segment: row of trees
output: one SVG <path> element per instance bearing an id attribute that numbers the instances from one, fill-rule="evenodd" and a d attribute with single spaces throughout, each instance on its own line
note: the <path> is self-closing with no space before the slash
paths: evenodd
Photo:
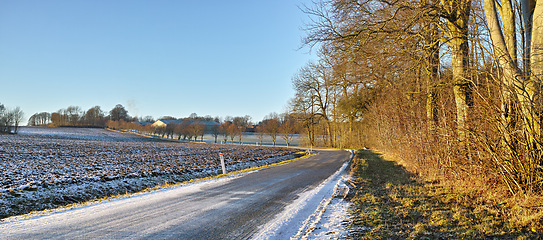
<path id="1" fill-rule="evenodd" d="M 300 127 L 298 123 L 292 114 L 286 113 L 279 115 L 276 113 L 270 113 L 269 115 L 265 116 L 263 120 L 257 125 L 255 129 L 261 144 L 265 135 L 270 135 L 274 147 L 276 145 L 277 137 L 280 136 L 285 142 L 288 147 L 292 140 L 294 135 L 300 133 Z"/>
<path id="2" fill-rule="evenodd" d="M 174 124 L 169 124 L 164 127 L 160 127 L 151 129 L 153 133 L 162 136 L 160 137 L 165 137 L 174 138 L 176 135 L 178 140 L 191 140 L 193 137 L 196 142 L 198 137 L 202 137 L 201 138 L 203 142 L 203 137 L 205 133 L 209 132 L 209 131 L 205 123 L 197 121 L 183 121 L 182 123 Z"/>
<path id="3" fill-rule="evenodd" d="M 307 34 L 303 44 L 316 50 L 319 59 L 304 66 L 292 79 L 296 94 L 289 105 L 294 116 L 302 128 L 309 143 L 334 147 L 362 147 L 371 145 L 403 156 L 411 168 L 427 177 L 454 179 L 485 175 L 489 182 L 501 180 L 512 193 L 540 192 L 543 188 L 542 114 L 543 37 L 543 2 L 531 0 L 439 0 L 400 0 L 396 1 L 374 0 L 357 1 L 335 0 L 322 0 L 303 9 L 312 19 L 306 27 Z"/>
<path id="4" fill-rule="evenodd" d="M 17 134 L 19 125 L 23 119 L 24 115 L 23 111 L 18 107 L 11 109 L 6 108 L 3 104 L 0 104 L 0 134 L 10 133 Z"/>
<path id="5" fill-rule="evenodd" d="M 117 104 L 114 108 L 110 110 L 108 115 L 102 110 L 100 106 L 96 106 L 84 111 L 79 106 L 71 106 L 65 109 L 61 109 L 56 112 L 51 113 L 45 112 L 33 114 L 28 121 L 28 126 L 51 126 L 55 127 L 62 126 L 84 126 L 105 127 L 108 120 L 119 121 L 121 120 L 126 122 L 137 121 L 140 119 L 130 117 L 127 110 L 121 104 Z M 140 120 L 146 121 L 148 120 L 153 121 L 152 117 L 146 117 Z"/>
<path id="6" fill-rule="evenodd" d="M 213 118 L 209 116 L 201 117 L 193 113 L 187 118 L 162 117 L 160 120 L 166 121 L 170 120 L 166 126 L 157 126 L 149 123 L 133 122 L 128 122 L 123 120 L 115 121 L 111 120 L 107 122 L 106 127 L 114 129 L 131 130 L 146 134 L 155 135 L 162 137 L 197 141 L 198 137 L 203 141 L 204 134 L 212 134 L 216 143 L 220 138 L 225 142 L 229 141 L 233 144 L 236 140 L 240 145 L 245 132 L 255 131 L 262 145 L 264 137 L 268 135 L 271 137 L 274 147 L 279 136 L 289 145 L 292 141 L 294 134 L 298 134 L 300 128 L 293 115 L 285 113 L 280 115 L 276 113 L 272 113 L 266 116 L 260 123 L 253 125 L 250 116 L 226 117 L 223 121 L 218 117 Z"/>
<path id="7" fill-rule="evenodd" d="M 234 143 L 234 139 L 238 136 L 238 143 L 242 144 L 241 143 L 243 134 L 248 128 L 251 124 L 251 117 L 246 115 L 247 116 L 241 117 L 242 116 L 236 117 L 226 117 L 224 121 L 222 121 L 220 125 L 217 126 L 212 129 L 212 133 L 214 137 L 216 142 L 219 135 L 222 135 L 224 142 L 227 142 L 229 138 L 232 143 Z"/>
<path id="8" fill-rule="evenodd" d="M 216 143 L 220 135 L 224 142 L 235 142 L 241 143 L 244 132 L 253 131 L 258 135 L 261 145 L 266 134 L 270 136 L 275 147 L 278 136 L 285 140 L 287 145 L 290 145 L 294 135 L 300 132 L 300 128 L 293 114 L 285 113 L 283 114 L 271 113 L 264 118 L 260 123 L 253 125 L 250 116 L 226 117 L 222 122 L 220 117 L 198 116 L 195 112 L 184 118 L 177 118 L 169 116 L 163 116 L 159 120 L 178 121 L 163 127 L 158 127 L 150 125 L 155 121 L 151 116 L 140 118 L 136 118 L 130 117 L 127 110 L 119 104 L 109 111 L 109 116 L 98 106 L 93 107 L 86 111 L 82 111 L 80 107 L 75 106 L 71 106 L 65 109 L 61 109 L 53 113 L 44 112 L 33 114 L 28 121 L 28 126 L 49 126 L 53 127 L 66 126 L 95 127 L 107 127 L 113 129 L 132 130 L 143 133 L 157 135 L 163 137 L 174 138 L 186 140 L 196 139 L 199 137 L 203 140 L 204 134 L 212 134 Z M 209 124 L 214 122 L 217 124 Z"/>

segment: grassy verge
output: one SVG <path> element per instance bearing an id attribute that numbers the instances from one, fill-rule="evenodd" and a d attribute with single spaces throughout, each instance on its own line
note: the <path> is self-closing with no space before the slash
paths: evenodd
<path id="1" fill-rule="evenodd" d="M 505 203 L 485 202 L 465 191 L 461 191 L 443 184 L 429 183 L 423 181 L 395 162 L 386 160 L 379 154 L 365 150 L 360 150 L 353 161 L 352 168 L 355 178 L 356 191 L 351 199 L 353 204 L 351 211 L 350 238 L 357 239 L 537 239 L 541 237 L 540 226 L 537 222 L 520 225 L 510 214 L 511 207 Z"/>

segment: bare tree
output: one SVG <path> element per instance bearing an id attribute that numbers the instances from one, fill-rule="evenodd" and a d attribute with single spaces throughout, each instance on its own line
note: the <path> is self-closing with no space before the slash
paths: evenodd
<path id="1" fill-rule="evenodd" d="M 471 0 L 442 0 L 442 14 L 448 22 L 447 26 L 449 30 L 445 32 L 449 38 L 448 42 L 451 47 L 452 61 L 452 72 L 453 90 L 456 107 L 458 139 L 462 149 L 466 149 L 467 133 L 469 129 L 468 122 L 468 116 L 469 110 L 472 104 L 472 85 L 469 79 L 469 43 L 468 38 L 469 24 L 469 20 L 471 13 Z"/>
<path id="2" fill-rule="evenodd" d="M 275 146 L 278 133 L 279 133 L 279 125 L 280 127 L 279 116 L 275 113 L 270 113 L 269 115 L 265 116 L 265 117 L 261 124 L 265 130 L 270 136 L 272 139 L 273 146 Z"/>
<path id="3" fill-rule="evenodd" d="M 337 90 L 332 82 L 331 69 L 326 67 L 324 63 L 308 63 L 305 67 L 304 66 L 293 79 L 293 85 L 299 99 L 298 102 L 312 103 L 311 110 L 314 114 L 320 116 L 325 121 L 326 132 L 328 136 L 332 137 L 333 135 L 331 113 L 333 97 L 335 96 L 335 91 Z M 329 142 L 328 145 L 333 146 L 333 142 Z"/>
<path id="4" fill-rule="evenodd" d="M 165 133 L 166 137 L 170 138 L 174 138 L 173 137 L 175 133 L 175 130 L 177 126 L 176 124 L 167 124 L 165 128 Z"/>
<path id="5" fill-rule="evenodd" d="M 537 184 L 543 177 L 543 172 L 540 167 L 542 163 L 541 124 L 541 111 L 542 107 L 541 96 L 541 74 L 543 74 L 543 41 L 541 37 L 543 33 L 543 3 L 527 0 L 522 0 L 516 5 L 514 1 L 506 0 L 498 2 L 494 0 L 486 0 L 484 6 L 485 13 L 495 58 L 503 73 L 498 76 L 503 86 L 500 90 L 503 97 L 501 108 L 502 112 L 501 117 L 500 131 L 503 135 L 503 145 L 507 150 L 509 157 L 497 162 L 502 170 L 512 192 L 523 191 L 527 189 L 531 191 L 535 188 L 542 189 L 541 184 Z M 519 52 L 518 46 L 522 47 Z"/>
<path id="6" fill-rule="evenodd" d="M 210 129 L 210 131 L 214 138 L 214 142 L 217 143 L 218 136 L 219 136 L 221 132 L 220 129 L 220 125 L 212 125 Z"/>
<path id="7" fill-rule="evenodd" d="M 72 126 L 76 126 L 80 124 L 80 122 L 82 115 L 82 111 L 80 107 L 76 106 L 70 106 L 66 109 L 65 113 L 67 118 L 67 123 Z"/>
<path id="8" fill-rule="evenodd" d="M 141 117 L 140 120 L 142 122 L 155 122 L 155 119 L 151 116 L 144 116 L 146 117 Z"/>
<path id="9" fill-rule="evenodd" d="M 184 136 L 184 125 L 180 124 L 173 124 L 175 125 L 174 129 L 174 133 L 177 135 L 177 139 L 180 140 L 181 140 L 181 137 Z"/>
<path id="10" fill-rule="evenodd" d="M 31 116 L 28 121 L 28 125 L 31 126 L 45 126 L 51 122 L 51 114 L 47 112 L 43 112 L 39 113 L 36 113 Z"/>
<path id="11" fill-rule="evenodd" d="M 231 143 L 235 143 L 234 142 L 235 137 L 239 134 L 242 134 L 238 131 L 241 130 L 234 124 L 229 124 L 228 127 L 227 132 L 228 130 L 228 134 L 230 137 Z"/>
<path id="12" fill-rule="evenodd" d="M 543 95 L 542 91 L 543 59 L 543 2 L 532 0 L 488 0 L 482 1 L 460 0 L 401 0 L 395 1 L 373 0 L 360 1 L 324 0 L 313 2 L 313 6 L 302 8 L 310 17 L 310 22 L 304 27 L 308 34 L 303 40 L 304 45 L 317 50 L 318 59 L 302 67 L 292 80 L 296 94 L 290 102 L 290 111 L 307 135 L 307 143 L 342 147 L 346 145 L 360 147 L 368 145 L 403 156 L 411 169 L 420 174 L 432 177 L 438 176 L 450 180 L 482 175 L 492 175 L 491 179 L 501 179 L 513 194 L 540 192 L 543 187 L 543 151 L 542 143 Z M 261 127 L 269 122 L 263 121 Z"/>
<path id="13" fill-rule="evenodd" d="M 289 147 L 293 137 L 297 130 L 296 121 L 293 116 L 287 113 L 283 113 L 281 119 L 281 124 L 279 128 L 279 132 L 280 132 L 283 139 L 285 140 L 287 147 Z"/>
<path id="14" fill-rule="evenodd" d="M 103 126 L 105 122 L 105 113 L 101 110 L 100 106 L 95 106 L 86 111 L 82 118 L 86 125 L 95 126 Z"/>
<path id="15" fill-rule="evenodd" d="M 11 125 L 13 121 L 13 117 L 11 113 L 7 110 L 3 104 L 0 104 L 0 133 L 11 133 Z"/>
<path id="16" fill-rule="evenodd" d="M 265 128 L 261 123 L 257 125 L 255 129 L 256 133 L 260 143 L 260 145 L 261 147 L 263 143 L 263 139 L 264 137 L 267 133 Z"/>
<path id="17" fill-rule="evenodd" d="M 117 104 L 109 113 L 110 113 L 110 116 L 111 120 L 116 121 L 122 120 L 127 121 L 129 121 L 129 117 L 128 112 L 121 104 Z"/>
<path id="18" fill-rule="evenodd" d="M 219 128 L 222 135 L 223 135 L 224 143 L 226 143 L 230 134 L 229 127 L 230 129 L 231 122 L 225 120 L 220 126 Z"/>
<path id="19" fill-rule="evenodd" d="M 16 134 L 18 133 L 19 127 L 20 124 L 24 117 L 24 114 L 22 110 L 18 107 L 17 107 L 11 111 L 13 116 L 13 133 Z"/>
<path id="20" fill-rule="evenodd" d="M 247 128 L 250 124 L 250 116 L 247 115 L 243 117 L 234 117 L 233 120 L 233 125 L 237 127 L 236 134 L 238 137 L 238 141 L 240 145 L 241 143 L 243 134 Z"/>
<path id="21" fill-rule="evenodd" d="M 207 128 L 205 123 L 199 122 L 197 123 L 195 124 L 197 124 L 198 132 L 202 142 L 205 140 L 203 139 L 206 132 L 206 128 Z"/>
<path id="22" fill-rule="evenodd" d="M 22 120 L 24 116 L 24 114 L 21 109 L 17 107 L 14 109 L 10 110 L 6 108 L 3 104 L 0 104 L 0 133 L 10 133 L 17 134 L 19 129 L 19 125 Z"/>

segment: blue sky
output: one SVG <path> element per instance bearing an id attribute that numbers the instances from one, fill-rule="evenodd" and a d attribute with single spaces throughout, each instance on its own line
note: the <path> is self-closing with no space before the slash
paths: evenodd
<path id="1" fill-rule="evenodd" d="M 0 77 L 1 87 L 0 102 L 8 107 L 21 107 L 27 118 L 37 112 L 53 112 L 72 105 L 80 106 L 84 111 L 98 104 L 107 112 L 117 104 L 123 104 L 132 116 L 152 116 L 156 118 L 166 115 L 178 117 L 185 117 L 194 112 L 199 115 L 228 116 L 250 115 L 255 123 L 271 112 L 282 112 L 294 92 L 291 85 L 291 78 L 311 57 L 307 49 L 298 50 L 305 33 L 300 29 L 308 17 L 298 9 L 305 0 L 202 1 L 192 0 L 162 1 L 107 0 L 79 1 L 0 1 Z"/>

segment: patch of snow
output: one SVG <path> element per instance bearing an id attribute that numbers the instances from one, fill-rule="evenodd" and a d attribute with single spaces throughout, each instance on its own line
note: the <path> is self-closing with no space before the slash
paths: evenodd
<path id="1" fill-rule="evenodd" d="M 344 194 L 344 181 L 349 177 L 346 169 L 349 164 L 349 160 L 338 170 L 331 176 L 313 189 L 301 193 L 298 198 L 289 205 L 269 223 L 261 227 L 256 235 L 255 239 L 329 239 L 335 236 L 339 237 L 346 235 L 342 222 L 347 216 L 347 211 L 348 205 L 336 201 L 337 196 Z M 321 230 L 313 232 L 316 229 Z"/>
<path id="2" fill-rule="evenodd" d="M 345 183 L 345 182 L 349 180 L 350 176 L 343 176 L 341 180 L 337 183 L 334 195 L 326 201 L 326 205 L 322 211 L 318 212 L 319 217 L 316 222 L 310 226 L 312 227 L 305 232 L 298 231 L 304 235 L 298 235 L 299 238 L 304 239 L 340 239 L 344 238 L 349 234 L 345 227 L 348 222 L 349 206 L 350 208 L 351 203 L 345 200 L 345 197 L 348 193 L 349 189 Z"/>

